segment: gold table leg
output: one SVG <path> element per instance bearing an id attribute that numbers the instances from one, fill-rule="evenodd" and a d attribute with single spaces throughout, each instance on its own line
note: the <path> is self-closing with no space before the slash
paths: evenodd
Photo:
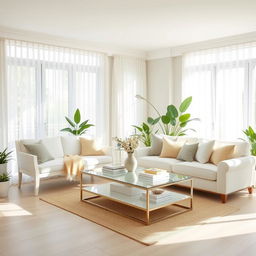
<path id="1" fill-rule="evenodd" d="M 150 221 L 149 216 L 149 191 L 147 188 L 146 193 L 146 223 L 148 226 Z"/>

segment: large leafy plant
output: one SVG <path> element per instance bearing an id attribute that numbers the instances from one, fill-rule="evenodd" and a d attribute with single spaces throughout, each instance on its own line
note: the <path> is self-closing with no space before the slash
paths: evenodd
<path id="1" fill-rule="evenodd" d="M 65 117 L 65 118 L 71 127 L 66 128 L 62 129 L 61 130 L 61 131 L 68 132 L 72 134 L 77 136 L 80 135 L 84 134 L 91 126 L 95 126 L 92 124 L 88 123 L 89 121 L 89 119 L 85 121 L 81 122 L 81 116 L 80 111 L 81 110 L 77 109 L 74 114 L 73 121 L 72 121 L 67 117 Z"/>
<path id="2" fill-rule="evenodd" d="M 12 158 L 10 157 L 12 152 L 12 151 L 7 152 L 7 148 L 5 149 L 3 150 L 5 151 L 0 152 L 0 164 L 4 164 L 8 163 L 8 161 Z"/>
<path id="3" fill-rule="evenodd" d="M 249 125 L 248 129 L 247 129 L 243 131 L 244 133 L 247 137 L 250 143 L 251 147 L 251 155 L 256 156 L 256 134 L 252 127 L 250 126 Z"/>

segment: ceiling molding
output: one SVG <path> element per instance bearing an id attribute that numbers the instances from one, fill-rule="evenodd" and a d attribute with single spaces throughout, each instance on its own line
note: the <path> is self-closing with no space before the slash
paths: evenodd
<path id="1" fill-rule="evenodd" d="M 184 54 L 189 52 L 208 49 L 213 48 L 222 47 L 234 44 L 246 43 L 249 42 L 256 41 L 256 32 L 252 32 L 250 33 L 242 34 L 229 37 L 225 37 L 211 40 L 204 41 L 191 44 L 184 45 L 173 47 L 155 50 L 147 52 L 147 60 L 157 59 L 164 58 L 180 56 Z"/>
<path id="2" fill-rule="evenodd" d="M 28 41 L 36 42 L 40 43 L 53 45 L 66 47 L 75 48 L 91 51 L 99 52 L 105 54 L 109 56 L 118 55 L 123 55 L 142 58 L 145 59 L 146 57 L 146 52 L 144 51 L 134 50 L 116 46 L 100 43 L 90 42 L 69 38 L 50 35 L 36 32 L 21 30 L 10 28 L 0 26 L 0 38 L 12 39 Z"/>

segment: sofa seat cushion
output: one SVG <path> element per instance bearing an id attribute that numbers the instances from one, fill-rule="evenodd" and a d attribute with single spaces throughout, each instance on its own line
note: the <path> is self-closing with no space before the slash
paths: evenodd
<path id="1" fill-rule="evenodd" d="M 173 165 L 174 165 L 181 162 L 182 161 L 172 158 L 161 158 L 158 156 L 145 156 L 137 159 L 138 161 L 138 165 L 143 167 L 150 168 L 159 168 L 164 169 L 168 171 L 172 171 L 172 169 Z"/>
<path id="2" fill-rule="evenodd" d="M 217 180 L 217 166 L 213 164 L 207 163 L 208 164 L 204 164 L 194 161 L 192 162 L 182 162 L 174 165 L 172 170 L 174 173 L 191 176 L 194 177 L 213 181 Z"/>
<path id="3" fill-rule="evenodd" d="M 112 157 L 107 155 L 102 155 L 104 156 L 80 156 L 83 158 L 85 165 L 86 168 L 93 168 L 97 166 L 98 165 L 107 164 L 112 162 Z"/>
<path id="4" fill-rule="evenodd" d="M 56 159 L 45 162 L 41 164 L 39 164 L 39 170 L 41 174 L 43 174 L 53 172 L 63 171 L 64 169 L 64 158 L 56 158 Z"/>

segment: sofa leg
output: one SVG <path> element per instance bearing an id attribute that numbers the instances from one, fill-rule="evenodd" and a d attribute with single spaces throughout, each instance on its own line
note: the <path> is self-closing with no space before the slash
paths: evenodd
<path id="1" fill-rule="evenodd" d="M 22 172 L 18 172 L 18 176 L 19 174 L 18 179 L 18 188 L 20 189 L 21 188 L 22 178 Z"/>
<path id="2" fill-rule="evenodd" d="M 221 195 L 221 199 L 222 203 L 226 203 L 227 201 L 228 195 L 226 194 L 221 194 L 220 197 Z"/>
<path id="3" fill-rule="evenodd" d="M 248 193 L 251 194 L 253 193 L 253 187 L 248 187 Z"/>
<path id="4" fill-rule="evenodd" d="M 34 192 L 35 196 L 38 196 L 39 193 L 40 179 L 39 177 L 35 177 L 35 185 Z"/>

